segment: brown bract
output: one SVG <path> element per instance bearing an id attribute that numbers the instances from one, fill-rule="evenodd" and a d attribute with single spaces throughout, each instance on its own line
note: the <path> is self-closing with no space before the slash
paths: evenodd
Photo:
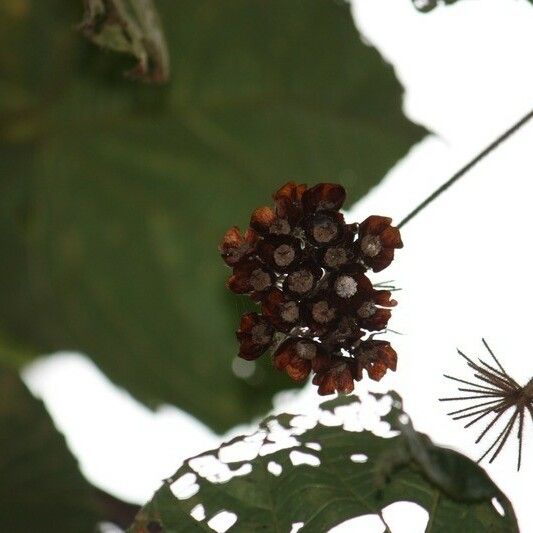
<path id="1" fill-rule="evenodd" d="M 313 372 L 319 394 L 353 391 L 355 380 L 361 380 L 364 369 L 372 379 L 379 380 L 387 371 L 396 369 L 396 354 L 388 342 L 374 339 L 375 332 L 385 332 L 391 315 L 391 308 L 396 305 L 389 290 L 376 290 L 365 273 L 370 269 L 377 272 L 389 265 L 394 256 L 394 249 L 402 247 L 399 230 L 391 226 L 391 218 L 370 215 L 363 223 L 346 224 L 344 217 L 339 211 L 346 198 L 346 190 L 339 184 L 321 183 L 311 188 L 290 181 L 273 194 L 274 206 L 259 207 L 252 212 L 249 229 L 243 235 L 236 226 L 229 229 L 219 247 L 223 260 L 234 269 L 227 286 L 235 293 L 248 295 L 261 305 L 261 313 L 247 313 L 242 317 L 237 336 L 241 344 L 239 356 L 252 361 L 272 347 L 274 366 L 296 381 L 303 381 Z"/>
<path id="2" fill-rule="evenodd" d="M 230 266 L 235 266 L 247 256 L 255 251 L 258 240 L 258 235 L 253 229 L 249 228 L 243 236 L 238 227 L 233 226 L 226 232 L 220 245 L 219 246 L 219 250 L 224 261 Z"/>

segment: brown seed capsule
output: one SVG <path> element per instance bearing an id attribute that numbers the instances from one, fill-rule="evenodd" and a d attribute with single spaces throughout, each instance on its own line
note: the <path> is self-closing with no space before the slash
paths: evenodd
<path id="1" fill-rule="evenodd" d="M 348 264 L 351 259 L 351 255 L 349 251 L 346 247 L 342 246 L 335 246 L 326 248 L 323 256 L 322 262 L 325 268 L 334 270 L 342 267 Z"/>
<path id="2" fill-rule="evenodd" d="M 298 325 L 300 318 L 300 310 L 299 303 L 286 297 L 282 291 L 278 289 L 272 289 L 265 298 L 262 303 L 262 313 L 265 318 L 278 329 L 285 332 L 290 330 L 294 327 Z"/>
<path id="3" fill-rule="evenodd" d="M 332 359 L 332 364 L 328 369 L 317 372 L 313 379 L 313 383 L 318 386 L 318 395 L 327 395 L 332 394 L 336 391 L 340 393 L 351 393 L 354 389 L 354 382 L 349 361 L 336 357 L 338 358 Z"/>
<path id="4" fill-rule="evenodd" d="M 380 331 L 385 329 L 391 316 L 391 307 L 397 306 L 397 302 L 391 298 L 391 292 L 384 290 L 373 290 L 367 291 L 359 295 L 353 305 L 358 322 L 361 327 L 369 331 Z"/>
<path id="5" fill-rule="evenodd" d="M 307 378 L 312 368 L 316 367 L 319 360 L 326 357 L 319 343 L 309 340 L 296 337 L 290 337 L 278 347 L 273 358 L 275 367 L 281 371 L 285 371 L 294 381 L 300 381 Z"/>
<path id="6" fill-rule="evenodd" d="M 375 272 L 378 272 L 389 266 L 394 257 L 394 249 L 403 247 L 399 230 L 391 225 L 392 219 L 387 217 L 375 216 L 371 216 L 359 225 L 358 233 L 359 237 L 356 246 L 358 250 L 360 258 L 364 263 Z"/>
<path id="7" fill-rule="evenodd" d="M 310 294 L 314 290 L 322 276 L 322 270 L 313 262 L 308 261 L 302 263 L 293 271 L 288 274 L 283 284 L 283 290 L 288 294 L 297 298 L 301 298 Z"/>
<path id="8" fill-rule="evenodd" d="M 273 286 L 275 278 L 273 273 L 263 263 L 256 259 L 249 261 L 243 261 L 234 267 L 233 274 L 228 281 L 228 286 L 232 292 L 239 294 L 251 294 L 254 300 L 260 300 L 267 290 Z"/>
<path id="9" fill-rule="evenodd" d="M 321 211 L 308 218 L 306 222 L 306 233 L 310 241 L 317 246 L 332 245 L 342 240 L 344 233 L 344 218 L 339 212 Z"/>
<path id="10" fill-rule="evenodd" d="M 291 237 L 285 236 L 271 236 L 263 240 L 259 246 L 259 253 L 262 259 L 276 271 L 281 272 L 285 272 L 293 269 L 299 262 L 302 251 L 299 241 Z"/>
<path id="11" fill-rule="evenodd" d="M 248 360 L 254 360 L 264 353 L 271 344 L 273 339 L 274 330 L 271 324 L 265 318 L 260 316 L 256 313 L 245 313 L 241 318 L 240 328 L 236 333 L 237 338 L 240 342 L 239 357 Z"/>

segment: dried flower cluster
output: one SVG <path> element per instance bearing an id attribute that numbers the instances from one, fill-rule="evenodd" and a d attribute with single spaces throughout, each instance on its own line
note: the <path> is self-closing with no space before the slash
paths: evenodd
<path id="1" fill-rule="evenodd" d="M 447 413 L 455 420 L 471 419 L 464 427 L 468 428 L 486 417 L 491 418 L 477 438 L 476 443 L 480 442 L 483 438 L 508 411 L 512 412 L 510 417 L 491 445 L 480 458 L 478 462 L 485 458 L 489 453 L 494 452 L 488 462 L 492 463 L 501 452 L 513 430 L 514 426 L 517 426 L 518 451 L 517 470 L 520 470 L 522 455 L 522 445 L 525 422 L 528 412 L 533 422 L 533 378 L 524 386 L 519 385 L 504 369 L 484 339 L 482 341 L 497 366 L 494 366 L 480 359 L 479 364 L 475 362 L 458 349 L 458 353 L 464 358 L 477 381 L 470 381 L 447 375 L 444 377 L 462 384 L 457 390 L 471 394 L 467 396 L 441 398 L 440 401 L 463 401 L 472 402 L 470 406 Z"/>
<path id="2" fill-rule="evenodd" d="M 318 385 L 318 394 L 353 391 L 354 382 L 362 379 L 364 368 L 372 379 L 380 380 L 388 369 L 395 370 L 398 357 L 388 341 L 374 339 L 375 333 L 385 329 L 396 301 L 392 300 L 390 291 L 375 288 L 365 273 L 369 269 L 377 272 L 386 268 L 394 259 L 394 249 L 403 247 L 399 230 L 391 225 L 391 218 L 370 215 L 362 224 L 347 224 L 339 210 L 345 201 L 345 189 L 340 185 L 324 183 L 309 188 L 290 182 L 274 193 L 275 207 L 260 207 L 253 212 L 249 229 L 243 234 L 234 226 L 226 233 L 220 246 L 221 257 L 234 271 L 227 284 L 234 293 L 248 295 L 261 306 L 261 313 L 244 313 L 236 335 L 240 343 L 239 357 L 253 361 L 272 347 L 274 364 L 278 370 L 285 371 L 293 380 L 302 381 L 314 372 L 313 384 Z"/>

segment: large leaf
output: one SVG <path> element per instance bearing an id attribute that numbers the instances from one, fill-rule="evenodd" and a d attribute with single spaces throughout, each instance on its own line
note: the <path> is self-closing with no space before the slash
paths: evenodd
<path id="1" fill-rule="evenodd" d="M 80 474 L 75 460 L 67 449 L 64 439 L 55 429 L 41 402 L 32 397 L 15 372 L 3 369 L 0 365 L 0 503 L 1 529 L 11 533 L 46 532 L 94 532 L 99 515 L 93 490 Z"/>
<path id="2" fill-rule="evenodd" d="M 233 0 L 168 0 L 157 3 L 167 34 L 173 80 L 163 88 L 124 81 L 122 60 L 87 43 L 72 30 L 82 13 L 71 0 L 26 3 L 18 12 L 9 0 L 0 19 L 0 67 L 7 74 L 0 82 L 0 92 L 6 96 L 0 109 L 0 229 L 3 257 L 0 273 L 0 326 L 8 336 L 39 352 L 73 348 L 88 353 L 113 380 L 147 403 L 170 402 L 188 410 L 219 430 L 267 409 L 273 392 L 290 384 L 270 370 L 266 359 L 247 380 L 236 377 L 230 368 L 237 348 L 233 333 L 244 303 L 228 295 L 223 283 L 227 274 L 215 247 L 226 229 L 233 224 L 245 225 L 252 208 L 267 202 L 272 192 L 289 178 L 311 182 L 331 180 L 346 184 L 351 202 L 362 196 L 424 133 L 401 113 L 402 90 L 392 71 L 375 50 L 363 44 L 354 27 L 348 5 L 331 0 Z"/>
<path id="3" fill-rule="evenodd" d="M 138 514 L 129 532 L 163 531 L 167 533 L 207 531 L 207 523 L 222 512 L 236 520 L 229 532 L 263 531 L 268 532 L 288 532 L 295 523 L 303 524 L 301 532 L 322 532 L 351 518 L 371 514 L 382 516 L 382 510 L 392 502 L 411 501 L 424 507 L 429 515 L 427 531 L 447 533 L 451 531 L 488 532 L 519 532 L 511 504 L 478 465 L 457 452 L 436 446 L 424 435 L 416 432 L 405 418 L 398 396 L 392 393 L 392 407 L 385 419 L 401 431 L 395 436 L 379 437 L 367 430 L 353 431 L 343 428 L 342 422 L 313 425 L 286 414 L 265 419 L 256 435 L 235 438 L 218 449 L 208 451 L 187 461 L 155 494 L 153 498 Z M 344 409 L 344 418 L 354 427 L 358 416 L 359 400 L 355 395 L 327 402 L 321 408 L 329 410 Z M 491 501 L 496 497 L 504 507 L 503 517 L 495 508 Z M 247 454 L 246 460 L 235 461 L 235 455 Z"/>

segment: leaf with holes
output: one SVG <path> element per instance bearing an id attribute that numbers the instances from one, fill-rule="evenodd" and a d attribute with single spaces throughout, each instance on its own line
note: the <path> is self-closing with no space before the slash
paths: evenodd
<path id="1" fill-rule="evenodd" d="M 407 120 L 401 112 L 402 89 L 389 65 L 358 36 L 347 4 L 330 0 L 233 0 L 161 0 L 157 4 L 166 31 L 173 79 L 164 87 L 124 81 L 117 63 L 125 57 L 100 51 L 73 30 L 81 16 L 81 6 L 69 0 L 43 2 L 9 3 L 0 5 L 0 122 L 0 228 L 3 258 L 0 270 L 0 330 L 36 353 L 67 349 L 87 352 L 110 378 L 148 404 L 175 403 L 220 431 L 268 410 L 273 392 L 292 386 L 288 380 L 272 371 L 268 359 L 231 371 L 238 348 L 234 333 L 244 302 L 228 295 L 224 285 L 227 275 L 216 248 L 226 229 L 236 222 L 247 225 L 249 212 L 289 179 L 313 183 L 326 179 L 344 183 L 352 203 L 366 193 L 425 132 Z"/>
<path id="2" fill-rule="evenodd" d="M 341 397 L 324 405 L 320 417 L 329 416 L 328 425 L 285 414 L 280 422 L 275 416 L 265 419 L 256 434 L 234 438 L 220 447 L 190 459 L 157 491 L 152 500 L 141 509 L 129 531 L 135 533 L 150 531 L 149 526 L 171 532 L 208 530 L 210 526 L 218 531 L 290 531 L 292 524 L 303 523 L 302 531 L 325 531 L 349 519 L 372 513 L 384 520 L 382 510 L 394 502 L 411 501 L 427 509 L 429 516 L 428 531 L 447 533 L 452 530 L 488 533 L 519 532 L 511 504 L 480 466 L 458 453 L 432 444 L 428 436 L 415 432 L 402 408 L 400 399 L 394 392 L 363 405 L 357 396 Z M 381 437 L 359 426 L 358 415 L 369 404 L 380 410 L 390 404 L 390 412 L 380 420 L 389 422 L 397 430 Z M 497 499 L 504 510 L 501 515 L 494 506 L 492 499 Z M 337 419 L 330 420 L 333 412 Z"/>

